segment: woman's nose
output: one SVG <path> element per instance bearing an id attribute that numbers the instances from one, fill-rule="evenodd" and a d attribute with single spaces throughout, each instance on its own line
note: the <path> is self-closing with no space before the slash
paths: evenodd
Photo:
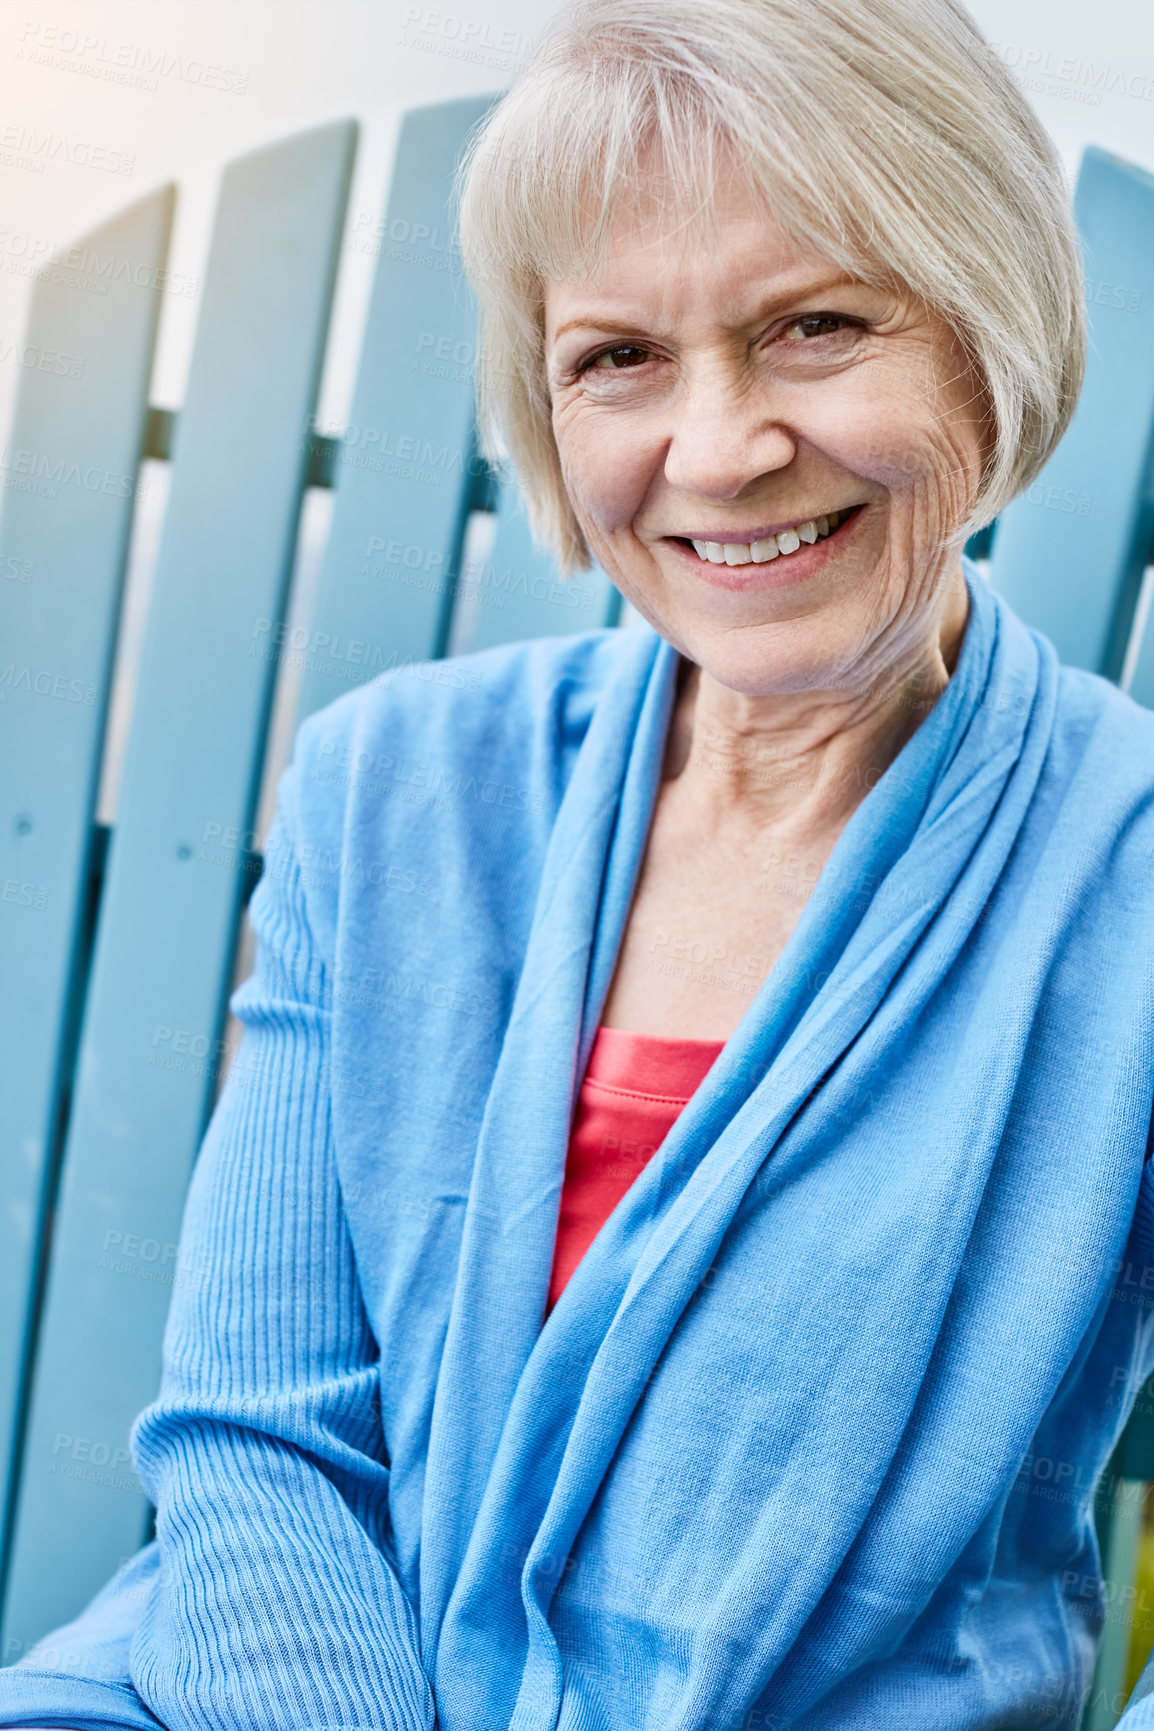
<path id="1" fill-rule="evenodd" d="M 790 428 L 774 415 L 774 407 L 762 391 L 743 388 L 727 378 L 715 376 L 690 385 L 679 393 L 671 424 L 664 470 L 667 483 L 685 493 L 720 499 L 734 498 L 762 475 L 787 467 L 796 453 L 797 441 Z"/>

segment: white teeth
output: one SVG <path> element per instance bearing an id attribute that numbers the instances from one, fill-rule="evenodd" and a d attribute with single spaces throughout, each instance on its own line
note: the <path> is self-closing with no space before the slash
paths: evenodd
<path id="1" fill-rule="evenodd" d="M 693 540 L 692 545 L 700 558 L 709 562 L 734 566 L 767 562 L 779 556 L 794 553 L 803 543 L 810 544 L 832 532 L 840 524 L 842 513 L 833 512 L 808 520 L 778 534 L 752 543 L 722 542 Z"/>

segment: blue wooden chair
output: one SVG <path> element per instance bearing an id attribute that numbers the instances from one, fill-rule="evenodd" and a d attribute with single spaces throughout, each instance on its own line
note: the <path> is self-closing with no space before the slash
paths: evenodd
<path id="1" fill-rule="evenodd" d="M 1091 147 L 1084 155 L 1074 200 L 1087 278 L 1090 342 L 1086 380 L 1074 423 L 1039 479 L 1010 506 L 994 527 L 988 577 L 1020 615 L 1046 633 L 1064 661 L 1121 682 L 1137 701 L 1154 707 L 1154 622 L 1150 618 L 1154 553 L 1154 175 Z M 1106 1623 L 1083 1731 L 1110 1731 L 1121 1711 L 1129 1642 L 1133 1579 L 1145 1483 L 1154 1479 L 1154 1398 L 1144 1388 L 1100 1487 L 1096 1514 L 1107 1588 Z"/>
<path id="2" fill-rule="evenodd" d="M 164 1317 L 174 1283 L 197 1277 L 177 1253 L 183 1194 L 224 1066 L 226 1008 L 244 905 L 260 871 L 254 829 L 277 680 L 298 679 L 298 717 L 390 666 L 436 660 L 456 642 L 470 647 L 618 623 L 622 599 L 600 570 L 559 590 L 549 561 L 532 545 L 515 487 L 478 457 L 470 377 L 476 315 L 452 240 L 451 176 L 465 139 L 492 99 L 468 99 L 414 111 L 404 119 L 388 208 L 366 238 L 380 254 L 348 432 L 338 439 L 316 431 L 315 408 L 356 136 L 353 122 L 331 124 L 239 159 L 224 175 L 185 404 L 176 416 L 148 406 L 149 378 L 173 203 L 170 187 L 146 198 L 82 242 L 77 270 L 52 266 L 36 282 L 28 341 L 84 364 L 24 376 L 11 439 L 0 528 L 0 906 L 5 988 L 0 998 L 0 1450 L 4 1662 L 71 1616 L 149 1535 L 151 1513 L 127 1457 L 129 1426 L 156 1391 Z M 1132 680 L 1135 694 L 1154 704 L 1154 632 L 1134 624 L 1150 537 L 1149 453 L 1154 419 L 1154 181 L 1125 164 L 1090 150 L 1079 181 L 1078 216 L 1087 244 L 1095 347 L 1080 415 L 1040 483 L 1005 513 L 992 540 L 990 579 L 1076 663 Z M 95 814 L 125 568 L 141 460 L 168 461 L 171 480 L 114 826 L 102 829 Z M 310 617 L 289 629 L 290 583 L 304 494 L 312 486 L 334 491 L 332 520 Z M 1128 1581 L 1136 1532 L 1135 1498 L 1105 1497 L 1102 1517 L 1109 1571 Z M 1154 1477 L 1154 1451 L 1139 1421 L 1116 1458 L 1118 1483 Z M 1099 1670 L 1107 1688 L 1120 1677 L 1126 1635 L 1109 1632 Z M 490 525 L 491 550 L 479 567 L 464 567 L 476 524 Z"/>

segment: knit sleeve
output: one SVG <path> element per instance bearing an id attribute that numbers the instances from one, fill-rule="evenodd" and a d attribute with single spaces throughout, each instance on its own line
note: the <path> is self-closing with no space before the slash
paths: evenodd
<path id="1" fill-rule="evenodd" d="M 133 1429 L 134 1464 L 157 1509 L 156 1541 L 142 1557 L 130 1587 L 113 1582 L 78 1621 L 1 1675 L 0 1724 L 160 1725 L 172 1731 L 313 1731 L 432 1731 L 432 1692 L 421 1668 L 416 1620 L 389 1561 L 388 1462 L 377 1397 L 378 1351 L 364 1312 L 335 1164 L 330 1115 L 330 975 L 310 932 L 294 828 L 293 771 L 289 770 L 250 916 L 259 943 L 256 971 L 231 1000 L 244 1036 L 200 1151 L 186 1208 L 159 1395 Z"/>
<path id="2" fill-rule="evenodd" d="M 141 1700 L 170 1731 L 219 1731 L 220 1725 L 243 1725 L 253 1731 L 433 1727 L 433 1695 L 420 1667 L 416 1620 L 389 1561 L 388 1468 L 378 1401 L 378 1350 L 365 1314 L 335 1166 L 330 1109 L 330 976 L 310 932 L 294 827 L 293 770 L 289 770 L 250 917 L 258 940 L 258 968 L 232 1001 L 245 1035 L 200 1153 L 184 1219 L 179 1287 L 169 1315 L 160 1398 L 139 1418 L 133 1435 L 136 1468 L 157 1509 L 158 1574 L 130 1650 L 132 1682 Z"/>

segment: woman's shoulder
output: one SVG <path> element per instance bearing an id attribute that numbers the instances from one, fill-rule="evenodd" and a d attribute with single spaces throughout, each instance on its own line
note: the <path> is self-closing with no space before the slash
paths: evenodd
<path id="1" fill-rule="evenodd" d="M 444 813 L 461 802 L 538 808 L 564 783 L 591 720 L 598 697 L 620 663 L 628 633 L 611 627 L 564 636 L 545 637 L 432 660 L 407 660 L 313 714 L 299 727 L 293 761 L 300 815 L 315 840 L 347 834 L 350 805 L 394 812 L 427 809 Z"/>
<path id="2" fill-rule="evenodd" d="M 1114 785 L 1131 787 L 1135 792 L 1154 790 L 1154 710 L 1139 703 L 1110 680 L 1086 670 L 1063 665 L 1058 670 L 1058 686 L 1054 730 L 1055 744 L 1080 758 L 1088 754 Z"/>
<path id="3" fill-rule="evenodd" d="M 265 848 L 265 876 L 298 879 L 320 955 L 333 960 L 341 927 L 357 933 L 355 948 L 367 953 L 376 924 L 387 914 L 392 946 L 399 942 L 394 916 L 402 908 L 405 940 L 438 942 L 444 931 L 470 916 L 469 887 L 481 885 L 507 917 L 509 896 L 521 899 L 543 856 L 569 778 L 602 691 L 619 673 L 631 678 L 636 632 L 602 628 L 570 636 L 539 638 L 430 661 L 406 661 L 313 714 L 298 729 L 292 761 L 280 785 L 277 819 Z"/>
<path id="4" fill-rule="evenodd" d="M 1100 891 L 1148 913 L 1150 873 L 1154 863 L 1154 711 L 1143 706 L 1104 677 L 1064 665 L 1058 671 L 1057 703 L 1034 810 L 1045 830 L 1062 810 L 1061 833 L 1077 840 L 1077 851 L 1104 867 L 1097 880 Z M 1110 873 L 1103 871 L 1106 861 L 1112 862 Z"/>
<path id="5" fill-rule="evenodd" d="M 298 739 L 304 750 L 329 755 L 341 747 L 386 743 L 401 733 L 433 742 L 441 738 L 473 743 L 491 733 L 502 733 L 514 748 L 520 738 L 528 749 L 530 731 L 546 722 L 584 731 L 599 693 L 618 662 L 624 634 L 615 628 L 601 628 L 582 633 L 519 641 L 469 653 L 419 661 L 410 658 L 331 703 L 302 724 Z"/>

